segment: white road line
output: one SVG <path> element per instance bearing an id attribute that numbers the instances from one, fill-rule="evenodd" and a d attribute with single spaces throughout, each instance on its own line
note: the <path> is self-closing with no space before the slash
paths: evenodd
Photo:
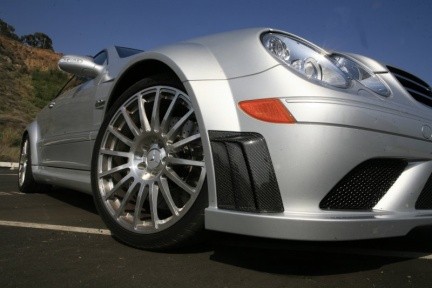
<path id="1" fill-rule="evenodd" d="M 4 167 L 12 169 L 10 170 L 18 168 L 19 164 L 20 163 L 14 162 L 0 162 L 0 167 Z"/>
<path id="2" fill-rule="evenodd" d="M 107 229 L 100 229 L 92 228 L 78 227 L 58 225 L 45 224 L 35 223 L 22 222 L 10 221 L 4 221 L 0 220 L 0 226 L 6 226 L 17 227 L 30 228 L 41 229 L 61 231 L 70 232 L 85 233 L 90 234 L 107 235 L 111 235 L 111 232 Z"/>
<path id="3" fill-rule="evenodd" d="M 25 195 L 25 193 L 12 191 L 13 192 L 6 192 L 0 191 L 0 196 L 5 196 L 20 195 Z"/>

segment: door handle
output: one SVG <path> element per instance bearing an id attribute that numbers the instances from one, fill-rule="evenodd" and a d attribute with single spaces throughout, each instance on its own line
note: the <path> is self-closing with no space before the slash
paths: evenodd
<path id="1" fill-rule="evenodd" d="M 50 102 L 50 104 L 48 106 L 48 108 L 53 108 L 55 105 L 55 101 L 54 101 Z"/>

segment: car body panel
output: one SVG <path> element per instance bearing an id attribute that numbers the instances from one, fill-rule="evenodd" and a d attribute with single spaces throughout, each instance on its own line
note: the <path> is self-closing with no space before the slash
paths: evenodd
<path id="1" fill-rule="evenodd" d="M 109 61 L 106 70 L 96 78 L 87 83 L 82 92 L 61 96 L 54 109 L 45 108 L 34 122 L 27 129 L 31 143 L 35 180 L 91 193 L 90 176 L 90 160 L 98 130 L 107 112 L 107 103 L 114 101 L 114 93 L 133 67 L 151 60 L 159 61 L 171 69 L 180 80 L 191 99 L 199 125 L 206 163 L 209 205 L 205 212 L 206 228 L 219 231 L 274 238 L 308 240 L 348 240 L 400 236 L 421 225 L 432 225 L 432 210 L 415 210 L 415 202 L 432 172 L 432 152 L 431 133 L 425 133 L 425 127 L 432 127 L 432 109 L 414 100 L 383 64 L 364 56 L 347 53 L 343 54 L 368 67 L 391 91 L 390 97 L 383 97 L 356 82 L 346 89 L 317 84 L 284 65 L 267 52 L 260 40 L 262 33 L 273 30 L 258 28 L 224 33 L 190 40 L 119 59 L 114 47 L 108 48 Z M 280 191 L 284 213 L 251 213 L 218 208 L 218 192 L 209 131 L 253 132 L 262 135 L 265 139 Z M 318 204 L 345 175 L 360 163 L 374 158 L 403 159 L 409 164 L 385 196 L 369 211 L 324 211 Z M 297 121 L 293 124 L 278 124 L 265 122 L 252 118 L 239 108 L 238 102 L 265 98 L 278 98 Z"/>
<path id="2" fill-rule="evenodd" d="M 97 87 L 94 84 L 94 80 L 90 80 L 68 91 L 55 99 L 50 106 L 42 111 L 38 120 L 41 127 L 40 156 L 42 165 L 63 168 L 86 170 L 90 170 L 90 162 L 91 156 L 89 144 L 89 135 L 92 128 L 93 112 L 93 108 L 91 104 Z M 70 151 L 70 153 L 65 153 L 65 151 Z"/>

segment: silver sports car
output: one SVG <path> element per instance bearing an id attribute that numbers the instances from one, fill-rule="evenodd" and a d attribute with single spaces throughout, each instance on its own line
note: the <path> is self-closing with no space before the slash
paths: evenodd
<path id="1" fill-rule="evenodd" d="M 272 238 L 306 240 L 351 240 L 404 235 L 417 226 L 432 225 L 432 93 L 429 85 L 414 75 L 363 56 L 325 50 L 295 35 L 273 29 L 248 29 L 199 38 L 145 52 L 121 47 L 111 47 L 100 52 L 95 57 L 65 56 L 59 61 L 59 68 L 74 75 L 54 100 L 41 111 L 34 122 L 29 125 L 23 135 L 18 185 L 23 192 L 41 191 L 48 185 L 66 187 L 93 194 L 100 215 L 116 237 L 132 246 L 148 249 L 166 249 L 192 243 L 200 239 L 205 229 Z"/>

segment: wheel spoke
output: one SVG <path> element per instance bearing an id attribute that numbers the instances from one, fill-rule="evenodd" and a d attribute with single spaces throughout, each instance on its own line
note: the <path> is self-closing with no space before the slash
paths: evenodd
<path id="1" fill-rule="evenodd" d="M 189 111 L 173 126 L 167 134 L 166 137 L 167 139 L 171 139 L 173 135 L 186 121 L 193 113 L 194 112 L 193 109 L 189 109 Z"/>
<path id="2" fill-rule="evenodd" d="M 128 189 L 122 201 L 120 206 L 116 212 L 116 218 L 120 217 L 121 215 L 124 211 L 126 207 L 126 206 L 130 199 L 132 195 L 132 193 L 138 183 L 139 182 L 133 182 Z"/>
<path id="3" fill-rule="evenodd" d="M 204 161 L 191 160 L 187 159 L 177 158 L 172 157 L 168 157 L 167 159 L 167 163 L 174 165 L 194 166 L 203 167 L 204 167 L 205 164 Z"/>
<path id="4" fill-rule="evenodd" d="M 109 170 L 99 173 L 99 178 L 102 178 L 106 176 L 120 171 L 125 169 L 130 168 L 129 164 L 126 163 L 115 167 Z"/>
<path id="5" fill-rule="evenodd" d="M 170 149 L 174 150 L 173 151 L 177 150 L 177 149 L 189 144 L 190 143 L 196 140 L 201 138 L 200 134 L 198 133 L 176 142 L 171 145 L 170 144 Z"/>
<path id="6" fill-rule="evenodd" d="M 18 175 L 19 179 L 19 184 L 21 187 L 24 183 L 25 179 L 25 173 L 26 173 L 28 157 L 27 152 L 28 140 L 25 140 L 24 144 L 23 142 L 20 158 Z"/>
<path id="7" fill-rule="evenodd" d="M 175 204 L 172 198 L 168 183 L 166 178 L 161 177 L 159 182 L 160 184 L 159 188 L 160 188 L 161 193 L 165 200 L 165 201 L 169 208 L 172 214 L 176 216 L 179 216 L 179 209 Z"/>
<path id="8" fill-rule="evenodd" d="M 141 214 L 141 211 L 145 201 L 148 195 L 148 191 L 145 190 L 146 185 L 145 184 L 141 184 L 140 189 L 139 187 L 138 195 L 135 206 L 134 217 L 134 223 L 133 225 L 135 229 L 140 221 L 141 222 L 140 218 Z"/>
<path id="9" fill-rule="evenodd" d="M 134 136 L 135 137 L 139 135 L 140 133 L 138 128 L 135 124 L 130 116 L 130 115 L 126 108 L 123 106 L 122 108 L 121 106 L 121 111 L 124 118 L 129 128 Z"/>
<path id="10" fill-rule="evenodd" d="M 20 162 L 19 163 L 22 167 L 25 163 L 26 165 L 26 163 L 28 159 L 27 160 L 27 156 L 26 154 L 22 154 L 20 158 Z"/>
<path id="11" fill-rule="evenodd" d="M 27 154 L 23 153 L 23 155 L 22 153 L 20 159 L 21 161 L 19 162 L 24 163 L 27 159 Z"/>
<path id="12" fill-rule="evenodd" d="M 201 171 L 201 173 L 195 188 L 196 191 L 200 191 L 204 183 L 206 176 L 206 170 L 204 166 Z"/>
<path id="13" fill-rule="evenodd" d="M 24 162 L 22 163 L 20 163 L 19 172 L 23 172 L 25 169 L 25 167 L 26 163 Z"/>
<path id="14" fill-rule="evenodd" d="M 132 175 L 128 174 L 122 178 L 110 191 L 106 193 L 104 197 L 105 199 L 106 200 L 110 198 L 115 192 L 119 190 L 120 187 L 124 185 L 125 182 L 131 178 L 131 176 Z"/>
<path id="15" fill-rule="evenodd" d="M 154 182 L 150 184 L 149 191 L 149 196 L 150 208 L 151 218 L 155 229 L 159 228 L 158 227 L 158 223 L 159 221 L 157 208 L 158 199 L 158 195 L 159 189 L 155 182 Z"/>
<path id="16" fill-rule="evenodd" d="M 144 131 L 151 131 L 151 129 L 146 112 L 144 106 L 146 102 L 146 100 L 140 97 L 138 99 L 139 117 L 140 116 L 141 129 Z"/>
<path id="17" fill-rule="evenodd" d="M 157 88 L 153 106 L 152 114 L 151 119 L 151 126 L 153 130 L 153 131 L 158 132 L 160 128 L 159 117 L 160 98 L 160 88 Z"/>
<path id="18" fill-rule="evenodd" d="M 130 156 L 131 156 L 129 152 L 125 152 L 112 150 L 104 149 L 100 149 L 100 153 L 105 155 L 114 156 L 122 157 L 126 158 L 130 158 Z"/>
<path id="19" fill-rule="evenodd" d="M 112 126 L 111 125 L 108 129 L 113 135 L 125 144 L 130 147 L 132 147 L 133 143 L 132 140 L 131 140 L 122 134 Z"/>
<path id="20" fill-rule="evenodd" d="M 27 147 L 28 143 L 26 140 L 23 145 L 21 153 L 21 157 L 22 159 L 26 159 L 27 157 Z"/>
<path id="21" fill-rule="evenodd" d="M 166 167 L 164 171 L 166 176 L 172 180 L 172 181 L 189 194 L 193 194 L 195 193 L 195 189 L 187 184 L 187 183 L 178 176 L 177 173 L 168 167 Z"/>
<path id="22" fill-rule="evenodd" d="M 162 132 L 165 131 L 165 127 L 169 118 L 170 117 L 174 107 L 180 94 L 178 91 L 172 100 L 162 120 L 160 127 L 160 129 Z"/>

